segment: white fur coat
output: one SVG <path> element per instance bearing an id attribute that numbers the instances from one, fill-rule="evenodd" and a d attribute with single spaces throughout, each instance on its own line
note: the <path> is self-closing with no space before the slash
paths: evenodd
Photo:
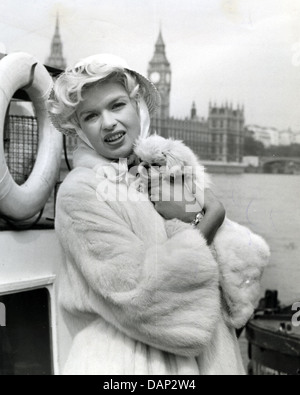
<path id="1" fill-rule="evenodd" d="M 212 250 L 217 261 L 220 273 L 220 285 L 223 292 L 222 294 L 227 308 L 222 310 L 227 322 L 237 328 L 243 328 L 257 304 L 260 292 L 260 282 L 263 271 L 269 260 L 270 251 L 265 241 L 259 236 L 252 233 L 249 229 L 226 218 L 223 224 L 215 236 Z M 202 208 L 204 203 L 204 189 L 210 187 L 212 183 L 199 159 L 190 148 L 181 141 L 172 139 L 167 139 L 157 135 L 153 135 L 146 138 L 139 138 L 135 147 L 135 154 L 145 163 L 151 165 L 155 163 L 161 167 L 163 174 L 173 174 L 175 178 L 184 174 L 184 178 L 191 178 L 191 182 L 195 184 L 195 191 L 193 194 L 191 183 L 185 182 L 186 187 L 196 198 Z"/>
<path id="2" fill-rule="evenodd" d="M 78 166 L 67 178 L 60 189 L 57 206 L 56 230 L 66 255 L 66 260 L 61 272 L 59 290 L 59 296 L 66 322 L 73 337 L 73 342 L 65 369 L 65 374 L 99 375 L 116 374 L 243 374 L 244 370 L 234 330 L 250 318 L 258 293 L 260 276 L 268 254 L 268 248 L 262 240 L 248 231 L 247 252 L 244 244 L 239 245 L 238 241 L 232 246 L 227 257 L 230 261 L 221 263 L 225 268 L 220 271 L 218 265 L 200 232 L 177 220 L 164 221 L 148 199 L 116 201 L 108 196 L 102 197 L 103 189 L 98 186 L 104 182 L 109 186 L 116 185 L 121 196 L 128 191 L 127 177 L 112 180 L 102 159 L 95 167 L 95 158 L 86 146 L 82 145 Z M 226 300 L 221 302 L 220 285 Z M 221 241 L 226 244 L 226 235 Z M 138 198 L 142 193 L 136 192 Z"/>

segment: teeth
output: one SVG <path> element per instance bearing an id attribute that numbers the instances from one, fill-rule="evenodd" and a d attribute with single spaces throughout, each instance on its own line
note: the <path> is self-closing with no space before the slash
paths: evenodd
<path id="1" fill-rule="evenodd" d="M 121 138 L 122 136 L 123 138 L 124 133 L 120 133 L 108 139 L 105 140 L 108 142 L 113 142 Z"/>

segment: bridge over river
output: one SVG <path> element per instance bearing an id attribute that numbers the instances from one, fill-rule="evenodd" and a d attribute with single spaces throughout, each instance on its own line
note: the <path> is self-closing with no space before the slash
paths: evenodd
<path id="1" fill-rule="evenodd" d="M 259 160 L 259 164 L 262 169 L 262 171 L 267 173 L 282 174 L 300 174 L 300 157 L 284 157 L 272 156 L 270 157 L 260 157 Z"/>

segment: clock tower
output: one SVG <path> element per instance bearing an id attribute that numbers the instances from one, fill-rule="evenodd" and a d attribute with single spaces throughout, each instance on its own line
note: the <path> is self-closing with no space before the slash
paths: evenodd
<path id="1" fill-rule="evenodd" d="M 46 62 L 47 65 L 58 69 L 64 70 L 66 67 L 66 61 L 63 56 L 63 45 L 61 40 L 59 24 L 59 18 L 58 13 L 56 19 L 56 24 L 55 33 L 52 41 L 51 48 L 51 53 Z"/>
<path id="2" fill-rule="evenodd" d="M 155 52 L 153 57 L 149 64 L 148 71 L 148 76 L 150 80 L 154 83 L 158 90 L 161 96 L 161 107 L 158 111 L 157 116 L 161 119 L 168 119 L 170 116 L 170 102 L 171 80 L 171 67 L 169 62 L 166 56 L 165 45 L 162 35 L 161 29 L 159 35 L 155 48 Z"/>

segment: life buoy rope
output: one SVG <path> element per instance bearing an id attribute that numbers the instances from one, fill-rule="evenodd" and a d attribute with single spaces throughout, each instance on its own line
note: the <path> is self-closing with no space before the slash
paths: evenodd
<path id="1" fill-rule="evenodd" d="M 24 220 L 31 218 L 41 211 L 49 198 L 58 176 L 60 167 L 62 147 L 62 135 L 54 128 L 49 119 L 46 104 L 48 98 L 53 86 L 53 82 L 51 77 L 45 67 L 32 56 L 25 53 L 15 53 L 7 56 L 0 61 L 0 214 L 17 221 Z M 24 89 L 27 93 L 32 101 L 38 121 L 39 137 L 39 143 L 36 161 L 31 174 L 26 182 L 20 186 L 14 181 L 9 171 L 5 160 L 3 139 L 5 118 L 7 109 L 14 94 L 18 89 Z"/>

